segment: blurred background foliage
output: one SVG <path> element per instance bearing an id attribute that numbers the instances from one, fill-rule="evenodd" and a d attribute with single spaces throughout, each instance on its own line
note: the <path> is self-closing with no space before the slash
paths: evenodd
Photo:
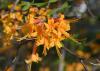
<path id="1" fill-rule="evenodd" d="M 68 15 L 72 12 L 73 14 L 73 9 L 76 5 L 75 4 L 81 5 L 81 1 L 85 1 L 83 0 L 48 0 L 20 0 L 18 4 L 20 7 L 21 5 L 22 10 L 26 10 L 31 6 L 43 7 L 47 7 L 49 1 L 50 5 L 50 8 L 52 8 L 52 12 L 49 14 L 55 17 L 57 12 L 61 12 L 64 13 L 67 19 L 73 18 L 77 18 L 80 20 L 73 24 L 72 22 L 71 27 L 72 31 L 69 31 L 75 39 L 83 44 L 83 45 L 78 44 L 70 40 L 64 40 L 63 42 L 66 48 L 70 49 L 72 52 L 78 54 L 79 56 L 89 60 L 95 63 L 97 62 L 96 59 L 100 60 L 100 0 L 85 0 L 86 1 L 87 8 L 90 9 L 83 14 L 82 14 L 81 18 L 74 14 L 75 15 Z M 52 48 L 48 53 L 48 55 L 44 57 L 43 56 L 43 61 L 39 63 L 33 63 L 32 66 L 32 71 L 84 71 L 84 68 L 78 60 L 77 62 L 77 58 L 68 52 L 62 49 L 62 57 L 60 60 L 56 53 L 54 48 Z M 8 42 L 5 40 L 1 38 L 2 34 L 3 34 L 1 30 L 4 29 L 0 26 L 0 60 L 0 71 L 3 71 L 4 67 L 8 64 L 13 60 L 15 56 L 18 51 L 17 44 L 14 44 L 14 48 L 8 46 L 6 50 L 2 48 L 2 44 Z M 0 10 L 4 10 L 9 11 L 8 5 L 13 4 L 14 4 L 16 0 L 0 0 Z M 96 66 L 86 63 L 85 63 L 88 68 L 89 71 L 100 71 L 100 66 Z M 16 68 L 16 71 L 25 71 L 25 65 L 23 65 L 19 64 Z M 32 45 L 28 45 L 33 43 L 29 42 L 27 44 L 23 44 L 23 45 L 19 47 L 29 47 Z M 42 54 L 41 50 L 43 50 L 42 48 L 37 51 L 41 54 Z M 25 54 L 21 55 L 24 56 L 25 56 Z M 21 53 L 25 53 L 24 51 Z M 2 25 L 1 23 L 0 25 Z"/>

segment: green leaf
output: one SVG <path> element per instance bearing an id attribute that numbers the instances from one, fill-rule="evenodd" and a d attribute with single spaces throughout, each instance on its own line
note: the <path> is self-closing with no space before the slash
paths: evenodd
<path id="1" fill-rule="evenodd" d="M 30 8 L 29 7 L 32 5 L 28 2 L 25 2 L 24 7 L 23 5 L 22 10 L 26 10 Z"/>
<path id="2" fill-rule="evenodd" d="M 70 7 L 66 1 L 61 7 L 60 10 L 60 12 L 64 12 L 65 10 L 66 9 Z"/>
<path id="3" fill-rule="evenodd" d="M 53 11 L 48 14 L 52 15 L 59 12 L 64 12 L 65 10 L 66 9 L 70 7 L 66 1 L 61 7 L 51 10 Z"/>
<path id="4" fill-rule="evenodd" d="M 48 4 L 48 2 L 38 3 L 36 3 L 32 2 L 31 5 L 36 5 L 34 6 L 40 7 L 44 6 Z M 49 0 L 50 3 L 54 3 L 58 1 L 56 0 Z"/>
<path id="5" fill-rule="evenodd" d="M 40 7 L 44 6 L 48 3 L 46 2 L 42 3 L 34 3 L 30 5 L 36 5 L 34 6 Z"/>
<path id="6" fill-rule="evenodd" d="M 57 0 L 49 0 L 50 4 L 51 3 L 57 2 Z"/>
<path id="7" fill-rule="evenodd" d="M 7 0 L 0 0 L 0 9 L 4 9 L 7 8 L 7 7 L 9 3 L 9 1 Z"/>

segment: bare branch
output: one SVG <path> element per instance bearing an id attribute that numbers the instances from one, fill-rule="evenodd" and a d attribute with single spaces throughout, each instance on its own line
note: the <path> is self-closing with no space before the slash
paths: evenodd
<path id="1" fill-rule="evenodd" d="M 80 62 L 83 66 L 85 70 L 85 71 L 89 71 L 88 70 L 85 64 L 84 65 L 84 60 L 81 59 Z"/>
<path id="2" fill-rule="evenodd" d="M 88 1 L 86 0 L 83 1 L 85 2 L 87 6 L 87 10 L 89 14 L 93 17 L 95 17 L 95 16 L 91 10 L 88 5 Z"/>
<path id="3" fill-rule="evenodd" d="M 100 66 L 100 63 L 97 63 L 89 62 L 90 64 L 96 66 Z"/>
<path id="4" fill-rule="evenodd" d="M 46 8 L 49 8 L 50 4 L 50 0 L 48 0 L 48 3 Z"/>
<path id="5" fill-rule="evenodd" d="M 76 53 L 74 53 L 67 48 L 64 47 L 65 50 L 77 58 L 78 61 L 79 59 L 79 61 L 83 66 L 85 71 L 89 71 L 88 70 L 85 64 L 84 63 L 84 58 L 79 57 Z"/>

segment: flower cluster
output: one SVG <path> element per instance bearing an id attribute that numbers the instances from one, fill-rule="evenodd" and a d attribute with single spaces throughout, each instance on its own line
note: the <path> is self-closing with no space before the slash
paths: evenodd
<path id="1" fill-rule="evenodd" d="M 68 34 L 70 33 L 66 32 L 70 30 L 70 21 L 64 19 L 64 15 L 63 14 L 59 14 L 59 17 L 57 18 L 55 18 L 47 16 L 47 15 L 50 10 L 46 10 L 45 8 L 40 9 L 40 10 L 39 12 L 37 8 L 32 8 L 32 9 L 30 8 L 29 12 L 30 12 L 27 17 L 27 19 L 26 24 L 22 26 L 22 32 L 25 33 L 27 32 L 27 37 L 30 38 L 34 38 L 36 42 L 36 44 L 35 42 L 36 46 L 44 45 L 44 49 L 43 53 L 46 55 L 47 54 L 46 51 L 55 46 L 57 48 L 61 48 L 62 46 L 61 41 L 67 38 L 69 38 L 70 35 Z M 40 16 L 35 16 L 38 15 Z"/>
<path id="2" fill-rule="evenodd" d="M 59 55 L 59 48 L 63 47 L 61 41 L 65 39 L 70 37 L 70 34 L 68 32 L 70 29 L 70 21 L 65 19 L 64 20 L 64 15 L 62 14 L 58 14 L 58 17 L 56 18 L 50 17 L 49 14 L 51 11 L 51 9 L 41 8 L 40 9 L 36 7 L 32 7 L 27 11 L 22 11 L 20 12 L 18 11 L 1 15 L 1 16 L 0 20 L 2 21 L 4 29 L 4 33 L 8 34 L 6 35 L 11 35 L 8 37 L 12 40 L 15 35 L 18 39 L 20 41 L 24 39 L 31 39 L 35 40 L 35 44 L 34 42 L 35 47 L 32 47 L 36 49 L 38 46 L 43 45 L 44 47 L 43 54 L 47 55 L 45 54 L 47 54 L 47 50 L 48 50 L 53 47 L 57 47 L 56 48 Z M 16 31 L 18 30 L 21 32 Z M 34 51 L 35 53 L 35 50 Z"/>

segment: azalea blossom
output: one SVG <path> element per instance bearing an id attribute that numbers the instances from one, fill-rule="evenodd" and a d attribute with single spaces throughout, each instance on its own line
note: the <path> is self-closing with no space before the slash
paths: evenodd
<path id="1" fill-rule="evenodd" d="M 1 15 L 1 20 L 3 23 L 4 30 L 3 30 L 6 35 L 10 34 L 9 37 L 10 35 L 9 39 L 10 37 L 12 40 L 15 35 L 18 41 L 22 41 L 24 39 L 31 39 L 35 40 L 34 46 L 35 44 L 36 46 L 34 47 L 33 45 L 33 52 L 31 58 L 28 60 L 26 60 L 26 63 L 31 63 L 32 61 L 36 62 L 40 61 L 40 59 L 36 51 L 38 46 L 43 45 L 44 49 L 43 50 L 43 54 L 46 55 L 47 55 L 47 51 L 51 48 L 56 48 L 58 55 L 60 55 L 60 53 L 59 49 L 63 46 L 61 42 L 65 39 L 70 37 L 70 34 L 68 32 L 70 29 L 70 20 L 65 19 L 63 14 L 58 14 L 58 17 L 56 18 L 51 17 L 48 15 L 51 10 L 52 9 L 48 9 L 42 8 L 38 9 L 37 7 L 30 7 L 29 11 L 28 12 L 30 12 L 26 15 L 23 15 L 26 13 L 22 12 L 15 11 L 15 12 L 8 13 L 5 15 Z M 27 13 L 27 11 L 25 12 Z M 20 29 L 19 27 L 20 25 Z M 17 37 L 16 35 L 17 33 Z M 18 32 L 19 31 L 21 32 Z"/>

